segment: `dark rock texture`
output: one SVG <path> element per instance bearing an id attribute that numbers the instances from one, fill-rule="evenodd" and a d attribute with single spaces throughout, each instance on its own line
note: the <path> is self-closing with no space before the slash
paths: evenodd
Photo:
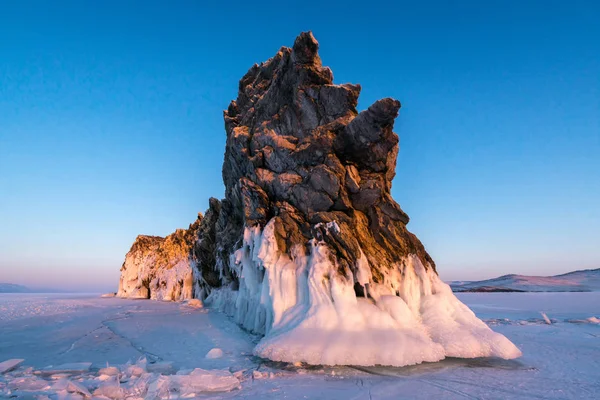
<path id="1" fill-rule="evenodd" d="M 395 173 L 399 139 L 392 127 L 401 105 L 399 101 L 389 98 L 378 101 L 359 114 L 356 108 L 361 87 L 353 84 L 334 85 L 331 69 L 323 66 L 318 54 L 318 43 L 309 31 L 298 36 L 292 48 L 282 47 L 273 58 L 259 65 L 255 64 L 239 82 L 238 96 L 224 113 L 227 140 L 222 172 L 226 190 L 224 200 L 210 199 L 210 209 L 186 230 L 179 230 L 165 239 L 139 235 L 127 257 L 131 259 L 151 258 L 154 265 L 143 281 L 156 279 L 160 270 L 167 269 L 187 257 L 194 272 L 194 296 L 204 298 L 215 288 L 225 285 L 237 286 L 238 277 L 230 257 L 242 244 L 244 228 L 262 227 L 273 219 L 279 251 L 290 254 L 292 248 L 301 248 L 308 255 L 310 240 L 315 239 L 326 242 L 340 271 L 352 271 L 356 279 L 358 260 L 364 255 L 370 264 L 373 283 L 382 283 L 383 271 L 397 268 L 399 261 L 409 254 L 417 254 L 424 266 L 435 269 L 435 264 L 418 239 L 405 228 L 409 218 L 389 194 Z M 363 287 L 357 286 L 357 295 L 363 295 Z M 128 269 L 126 260 L 122 270 Z"/>
<path id="2" fill-rule="evenodd" d="M 362 251 L 371 265 L 374 283 L 381 279 L 380 270 L 394 268 L 402 257 L 412 253 L 418 255 L 424 265 L 435 269 L 434 263 L 419 240 L 405 228 L 409 218 L 389 194 L 395 170 L 399 138 L 392 128 L 400 107 L 399 101 L 389 98 L 377 101 L 366 110 L 358 113 L 356 107 L 361 87 L 353 84 L 334 85 L 332 70 L 323 66 L 318 54 L 318 43 L 309 31 L 298 36 L 292 49 L 283 46 L 273 58 L 259 65 L 254 65 L 240 81 L 238 96 L 224 113 L 227 138 L 223 172 L 226 194 L 217 226 L 218 248 L 217 260 L 227 272 L 224 281 L 236 279 L 229 262 L 229 256 L 240 244 L 243 227 L 264 226 L 270 219 L 275 219 L 278 246 L 285 252 L 298 245 L 308 250 L 308 242 L 314 238 L 324 240 L 330 247 L 341 270 L 348 268 L 354 272 Z"/>

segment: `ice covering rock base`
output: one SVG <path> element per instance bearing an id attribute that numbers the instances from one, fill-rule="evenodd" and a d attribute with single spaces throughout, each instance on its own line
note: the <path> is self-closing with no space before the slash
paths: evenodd
<path id="1" fill-rule="evenodd" d="M 400 366 L 453 357 L 518 357 L 521 353 L 507 338 L 492 331 L 452 294 L 450 288 L 439 279 L 433 261 L 419 240 L 405 228 L 409 218 L 391 196 L 391 185 L 395 172 L 399 140 L 392 128 L 401 103 L 389 98 L 377 101 L 360 114 L 356 109 L 361 87 L 353 84 L 335 85 L 331 70 L 323 66 L 318 55 L 318 43 L 309 31 L 298 36 L 292 48 L 282 47 L 273 58 L 259 65 L 254 65 L 240 81 L 238 96 L 224 113 L 227 141 L 223 170 L 226 194 L 217 225 L 216 261 L 222 288 L 206 288 L 210 295 L 206 301 L 233 316 L 246 329 L 264 335 L 255 350 L 256 355 L 274 360 L 315 364 L 391 365 Z"/>
<path id="2" fill-rule="evenodd" d="M 298 35 L 292 48 L 282 47 L 273 58 L 252 67 L 240 81 L 237 97 L 223 113 L 227 138 L 222 172 L 226 196 L 221 202 L 211 199 L 211 217 L 202 219 L 197 233 L 186 235 L 194 296 L 230 314 L 242 327 L 264 336 L 254 351 L 257 355 L 279 361 L 302 361 L 313 364 L 406 365 L 452 357 L 519 357 L 520 351 L 505 337 L 492 331 L 453 295 L 437 274 L 435 264 L 418 238 L 407 230 L 409 218 L 390 195 L 400 141 L 393 129 L 401 102 L 390 98 L 379 100 L 360 113 L 356 108 L 361 87 L 354 84 L 333 84 L 333 71 L 322 65 L 316 40 L 309 31 Z M 174 279 L 169 268 L 160 268 L 150 282 L 151 295 Z M 154 284 L 162 276 L 168 276 L 166 284 Z M 125 279 L 138 288 L 134 277 Z M 176 292 L 167 298 L 182 297 Z"/>
<path id="3" fill-rule="evenodd" d="M 495 356 L 507 359 L 519 357 L 522 353 L 504 336 L 494 332 L 454 296 L 449 286 L 440 280 L 436 273 L 425 268 L 418 257 L 410 255 L 400 260 L 395 273 L 386 277 L 386 285 L 369 285 L 368 281 L 363 282 L 369 298 L 356 296 L 352 277 L 339 275 L 331 260 L 326 242 L 313 240 L 309 256 L 291 257 L 279 251 L 274 235 L 273 224 L 269 223 L 262 232 L 258 229 L 246 229 L 243 247 L 235 252 L 233 261 L 241 277 L 239 290 L 222 289 L 213 292 L 207 301 L 233 316 L 237 323 L 249 330 L 265 335 L 255 348 L 256 355 L 278 361 L 333 365 L 386 365 L 401 366 L 438 361 L 446 357 L 474 358 Z"/>

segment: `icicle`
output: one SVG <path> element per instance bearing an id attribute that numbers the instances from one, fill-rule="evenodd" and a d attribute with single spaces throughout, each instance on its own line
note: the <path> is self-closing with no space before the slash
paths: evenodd
<path id="1" fill-rule="evenodd" d="M 520 356 L 520 352 L 506 337 L 494 332 L 453 295 L 449 287 L 429 268 L 425 268 L 416 255 L 409 255 L 402 260 L 402 265 L 384 273 L 384 283 L 373 283 L 370 264 L 363 253 L 357 262 L 355 279 L 348 270 L 346 276 L 340 276 L 337 265 L 332 264 L 327 244 L 313 239 L 310 243 L 310 253 L 308 257 L 298 249 L 294 249 L 291 256 L 279 251 L 275 237 L 273 220 L 261 231 L 257 227 L 245 229 L 243 245 L 232 257 L 240 277 L 239 291 L 235 292 L 228 288 L 213 291 L 206 301 L 233 316 L 236 321 L 247 329 L 265 335 L 255 348 L 255 355 L 279 361 L 334 365 L 388 365 L 401 366 L 440 360 L 447 356 L 466 358 L 496 356 L 509 359 Z M 371 299 L 355 297 L 354 280 L 368 290 Z"/>

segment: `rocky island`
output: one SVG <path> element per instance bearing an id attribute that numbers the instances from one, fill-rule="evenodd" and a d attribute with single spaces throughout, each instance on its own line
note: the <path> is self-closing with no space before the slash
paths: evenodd
<path id="1" fill-rule="evenodd" d="M 494 332 L 457 299 L 437 275 L 435 264 L 418 238 L 407 230 L 408 217 L 390 195 L 400 141 L 393 128 L 401 103 L 391 98 L 379 100 L 360 113 L 356 109 L 361 87 L 354 84 L 334 84 L 332 70 L 322 65 L 316 40 L 309 31 L 298 35 L 292 48 L 282 47 L 271 60 L 252 66 L 239 83 L 238 96 L 223 113 L 227 138 L 222 174 L 225 185 L 224 200 L 210 199 L 210 209 L 187 228 L 166 237 L 138 236 L 123 264 L 118 296 L 174 300 L 196 298 L 232 316 L 244 329 L 264 336 L 255 349 L 255 354 L 272 360 L 315 364 L 390 365 L 402 366 L 451 357 L 518 357 L 521 353 L 506 337 Z"/>

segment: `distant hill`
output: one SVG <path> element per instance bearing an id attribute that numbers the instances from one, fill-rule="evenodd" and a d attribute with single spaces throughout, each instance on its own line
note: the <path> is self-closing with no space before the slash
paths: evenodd
<path id="1" fill-rule="evenodd" d="M 24 286 L 15 284 L 7 283 L 0 283 L 0 293 L 30 293 L 33 291 L 32 290 Z"/>
<path id="2" fill-rule="evenodd" d="M 21 285 L 9 283 L 0 283 L 0 293 L 68 293 L 68 291 L 63 290 L 54 288 L 36 287 L 28 287 Z"/>
<path id="3" fill-rule="evenodd" d="M 589 270 L 579 270 L 560 275 L 544 277 L 542 276 L 531 276 L 511 274 L 492 279 L 477 281 L 454 281 L 449 283 L 454 292 L 581 292 L 600 291 L 600 269 L 591 269 Z"/>

